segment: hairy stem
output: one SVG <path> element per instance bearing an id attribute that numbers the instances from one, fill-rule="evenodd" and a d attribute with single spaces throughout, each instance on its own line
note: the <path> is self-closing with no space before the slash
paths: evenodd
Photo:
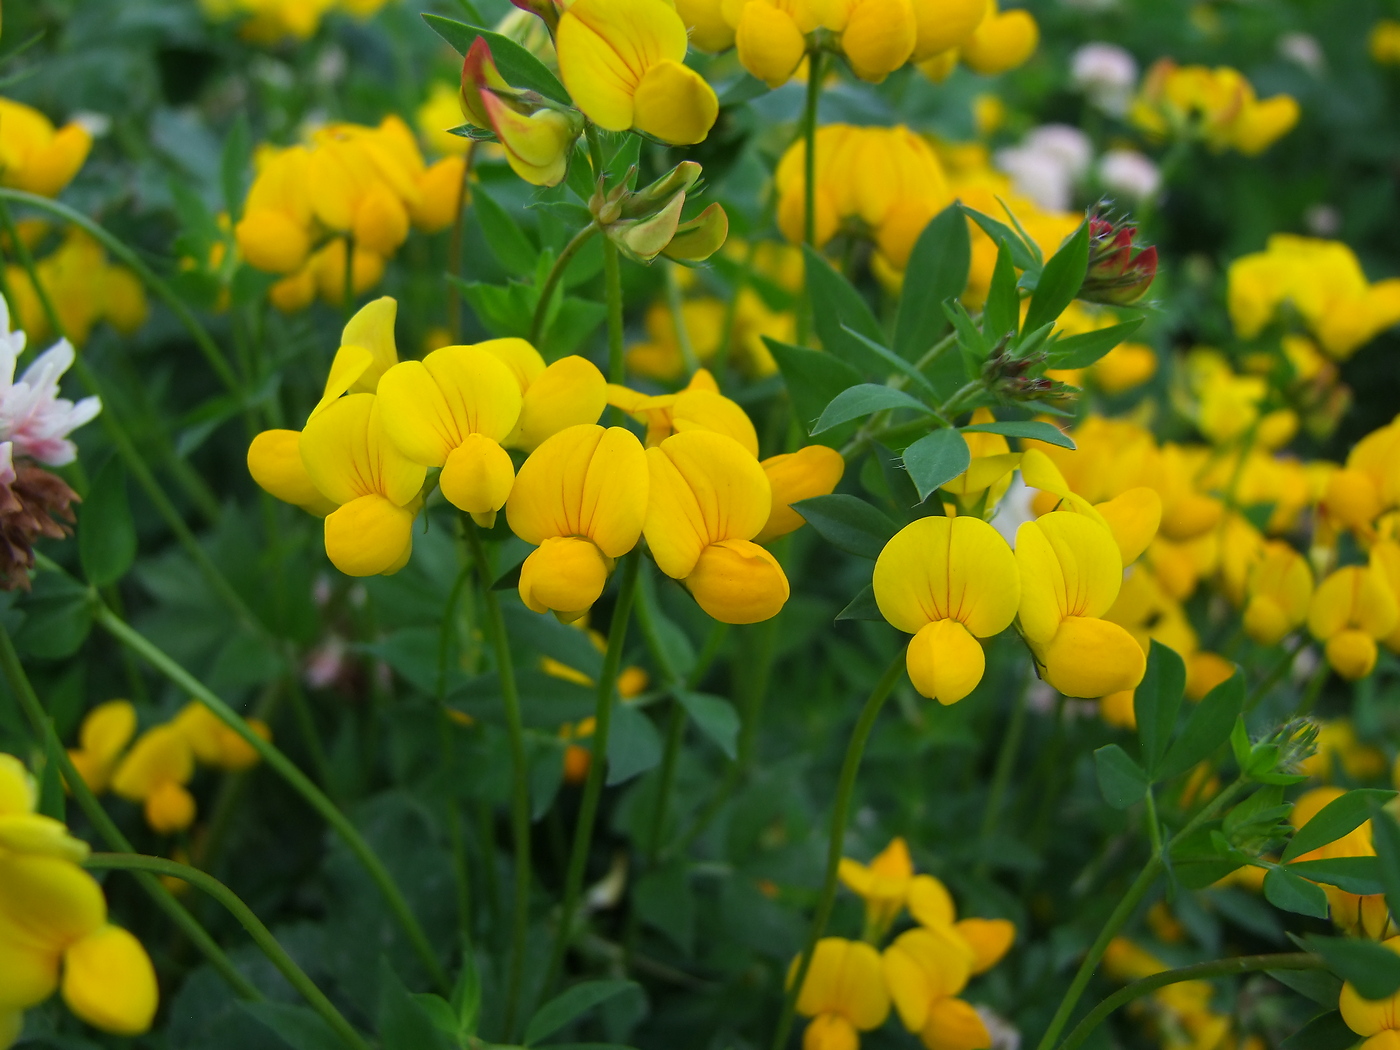
<path id="1" fill-rule="evenodd" d="M 543 335 L 550 304 L 556 289 L 569 265 L 577 254 L 599 230 L 597 224 L 590 224 L 579 231 L 566 245 L 553 265 L 542 288 L 532 316 L 529 340 L 531 344 L 537 347 Z"/>

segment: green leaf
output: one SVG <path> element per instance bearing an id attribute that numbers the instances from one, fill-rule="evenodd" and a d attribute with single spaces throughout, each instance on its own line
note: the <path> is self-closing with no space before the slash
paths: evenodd
<path id="1" fill-rule="evenodd" d="M 412 999 L 422 1007 L 439 1031 L 450 1038 L 455 1039 L 458 1034 L 457 1018 L 450 1004 L 440 996 L 433 993 L 412 993 Z"/>
<path id="2" fill-rule="evenodd" d="M 1144 318 L 1138 318 L 1094 331 L 1061 338 L 1051 343 L 1047 349 L 1047 366 L 1053 369 L 1076 369 L 1090 366 L 1132 335 L 1142 326 Z"/>
<path id="3" fill-rule="evenodd" d="M 1027 271 L 1037 271 L 1041 264 L 1038 254 L 1039 248 L 1031 245 L 1009 226 L 992 217 L 959 203 L 959 208 L 980 227 L 998 245 L 1006 245 L 1011 253 L 1012 260 L 1017 268 Z"/>
<path id="4" fill-rule="evenodd" d="M 1280 859 L 1285 863 L 1343 837 L 1369 819 L 1371 804 L 1381 804 L 1396 796 L 1396 791 L 1377 789 L 1355 789 L 1337 798 L 1324 807 L 1296 832 Z"/>
<path id="5" fill-rule="evenodd" d="M 999 249 L 983 314 L 982 334 L 988 345 L 995 346 L 1009 335 L 1014 338 L 1019 332 L 1020 314 L 1020 297 L 1010 250 L 1004 242 Z"/>
<path id="6" fill-rule="evenodd" d="M 1303 938 L 1306 947 L 1322 956 L 1330 969 L 1345 981 L 1349 981 L 1363 998 L 1375 1000 L 1387 998 L 1400 989 L 1400 956 L 1376 942 L 1359 938 L 1345 938 L 1310 935 Z"/>
<path id="7" fill-rule="evenodd" d="M 480 1013 L 482 990 L 480 975 L 476 963 L 476 957 L 469 944 L 465 944 L 462 956 L 462 967 L 453 990 L 451 1004 L 457 1019 L 457 1028 L 460 1033 L 470 1036 L 476 1034 Z"/>
<path id="8" fill-rule="evenodd" d="M 876 559 L 888 541 L 898 530 L 898 526 L 881 511 L 858 497 L 844 494 L 831 494 L 798 501 L 791 505 L 823 538 L 839 549 L 863 558 Z"/>
<path id="9" fill-rule="evenodd" d="M 478 185 L 473 192 L 473 210 L 481 226 L 486 241 L 492 252 L 505 270 L 514 276 L 529 277 L 534 273 L 539 253 L 514 218 Z"/>
<path id="10" fill-rule="evenodd" d="M 835 617 L 836 621 L 851 620 L 857 620 L 883 622 L 884 618 L 880 611 L 873 592 L 873 585 L 868 584 Z"/>
<path id="11" fill-rule="evenodd" d="M 1328 912 L 1327 896 L 1321 887 L 1281 868 L 1272 868 L 1265 876 L 1263 887 L 1266 899 L 1276 907 L 1286 911 L 1326 919 Z"/>
<path id="12" fill-rule="evenodd" d="M 1076 448 L 1072 439 L 1058 428 L 1047 422 L 1035 420 L 1027 421 L 1002 421 L 964 426 L 960 430 L 964 432 L 982 432 L 999 434 L 1005 436 L 1040 441 L 1072 450 Z"/>
<path id="13" fill-rule="evenodd" d="M 525 338 L 529 333 L 537 296 L 534 286 L 515 282 L 502 286 L 479 282 L 465 282 L 449 274 L 449 279 L 458 286 L 477 317 L 493 336 Z"/>
<path id="14" fill-rule="evenodd" d="M 1371 895 L 1384 892 L 1380 862 L 1376 856 L 1357 856 L 1329 858 L 1294 862 L 1287 865 L 1287 870 L 1311 881 L 1335 886 L 1349 893 L 1361 895 Z"/>
<path id="15" fill-rule="evenodd" d="M 884 337 L 878 323 L 861 294 L 817 252 L 809 246 L 803 246 L 806 281 L 814 306 L 813 320 L 816 333 L 826 351 L 836 355 L 869 375 L 885 375 L 884 361 L 846 332 L 847 328 L 879 343 Z"/>
<path id="16" fill-rule="evenodd" d="M 815 435 L 831 429 L 842 423 L 869 415 L 878 411 L 894 409 L 911 409 L 930 416 L 934 413 L 928 406 L 904 391 L 878 384 L 863 383 L 842 391 L 825 407 L 811 432 Z"/>
<path id="17" fill-rule="evenodd" d="M 510 602 L 502 602 L 502 612 L 508 626 L 509 635 L 514 643 L 526 642 L 543 654 L 559 661 L 596 681 L 602 669 L 603 656 L 593 645 L 586 633 L 563 625 L 553 616 L 535 613 L 521 605 Z"/>
<path id="18" fill-rule="evenodd" d="M 675 695 L 700 730 L 715 743 L 726 756 L 732 760 L 737 757 L 737 739 L 740 727 L 740 719 L 732 703 L 727 699 L 709 694 L 680 690 Z"/>
<path id="19" fill-rule="evenodd" d="M 1349 1050 L 1357 1044 L 1360 1038 L 1349 1028 L 1339 1011 L 1334 1010 L 1312 1019 L 1297 1032 L 1286 1038 L 1279 1046 L 1279 1050 Z M 1331 1003 L 1337 1002 L 1337 995 L 1333 995 Z M 1298 975 L 1302 971 L 1290 971 Z M 1271 976 L 1279 976 L 1271 972 Z"/>
<path id="20" fill-rule="evenodd" d="M 870 338 L 844 324 L 842 330 L 890 367 L 912 381 L 930 398 L 937 398 L 937 392 L 929 380 L 909 362 L 890 351 L 878 340 Z"/>
<path id="21" fill-rule="evenodd" d="M 966 286 L 971 262 L 970 236 L 965 215 L 954 205 L 950 205 L 926 226 L 916 242 L 906 269 L 895 329 L 893 350 L 905 359 L 916 360 L 935 344 L 945 327 L 944 303 L 959 296 Z"/>
<path id="22" fill-rule="evenodd" d="M 921 500 L 927 499 L 933 492 L 967 470 L 971 461 L 970 452 L 966 441 L 958 431 L 944 428 L 935 430 L 907 447 L 903 455 L 904 465 L 914 483 Z"/>
<path id="23" fill-rule="evenodd" d="M 988 356 L 990 349 L 987 341 L 972 319 L 965 306 L 956 299 L 944 303 L 944 313 L 956 330 L 959 346 L 978 361 L 982 361 Z"/>
<path id="24" fill-rule="evenodd" d="M 544 741 L 534 749 L 530 759 L 529 773 L 530 777 L 529 795 L 531 804 L 531 821 L 538 821 L 546 815 L 552 807 L 563 784 L 564 762 L 560 744 L 555 741 Z"/>
<path id="25" fill-rule="evenodd" d="M 1045 324 L 1056 321 L 1077 295 L 1087 274 L 1089 250 L 1089 229 L 1086 221 L 1045 263 L 1031 299 L 1025 323 L 1025 329 L 1033 330 Z"/>
<path id="26" fill-rule="evenodd" d="M 238 1003 L 241 1008 L 277 1035 L 287 1045 L 295 1050 L 344 1050 L 344 1043 L 326 1021 L 308 1007 L 267 1001 L 253 1002 L 243 1001 Z"/>
<path id="27" fill-rule="evenodd" d="M 1094 752 L 1097 776 L 1101 792 L 1110 806 L 1123 811 L 1145 798 L 1149 785 L 1147 774 L 1127 754 L 1120 746 L 1113 744 L 1098 749 Z"/>
<path id="28" fill-rule="evenodd" d="M 410 995 L 387 960 L 381 956 L 380 967 L 378 1017 L 379 1033 L 383 1050 L 446 1050 L 451 1045 L 421 1004 Z"/>
<path id="29" fill-rule="evenodd" d="M 425 23 L 464 57 L 476 38 L 480 37 L 486 40 L 497 68 L 508 84 L 514 88 L 534 90 L 558 103 L 571 104 L 572 100 L 563 86 L 554 74 L 528 50 L 506 36 L 455 20 L 432 14 L 422 14 Z"/>
<path id="30" fill-rule="evenodd" d="M 1244 700 L 1244 682 L 1242 674 L 1237 670 L 1232 677 L 1214 688 L 1194 707 L 1185 727 L 1170 747 L 1158 770 L 1160 780 L 1167 780 L 1186 771 L 1207 757 L 1229 737 Z"/>
<path id="31" fill-rule="evenodd" d="M 1249 762 L 1252 746 L 1243 716 L 1238 716 L 1230 736 L 1230 741 L 1233 755 L 1237 765 L 1241 771 L 1245 770 Z"/>
<path id="32" fill-rule="evenodd" d="M 1186 675 L 1184 662 L 1175 651 L 1153 639 L 1144 677 L 1134 693 L 1134 709 L 1144 764 L 1150 773 L 1155 771 L 1165 753 L 1175 725 L 1184 693 Z"/>
<path id="33" fill-rule="evenodd" d="M 764 336 L 764 341 L 782 373 L 797 420 L 805 432 L 810 434 L 823 409 L 842 391 L 860 384 L 863 378 L 857 370 L 834 355 L 819 351 L 793 346 Z"/>
<path id="34" fill-rule="evenodd" d="M 694 950 L 696 919 L 696 896 L 691 885 L 687 862 L 679 858 L 657 869 L 647 871 L 635 885 L 633 899 L 639 918 L 664 933 L 684 955 L 691 956 Z"/>
<path id="35" fill-rule="evenodd" d="M 225 138 L 220 160 L 220 187 L 222 192 L 224 209 L 230 217 L 241 215 L 245 195 L 252 149 L 251 135 L 246 112 L 239 110 Z"/>
<path id="36" fill-rule="evenodd" d="M 640 991 L 640 987 L 631 981 L 624 980 L 585 981 L 570 988 L 541 1007 L 530 1020 L 525 1030 L 524 1045 L 533 1046 L 598 1005 L 633 989 Z"/>
<path id="37" fill-rule="evenodd" d="M 611 732 L 608 742 L 607 758 L 608 762 L 606 784 L 610 786 L 622 783 L 656 766 L 662 758 L 662 740 L 651 719 L 641 710 L 631 704 L 614 702 Z"/>
<path id="38" fill-rule="evenodd" d="M 107 462 L 97 475 L 78 513 L 78 543 L 80 560 L 85 577 L 95 587 L 105 587 L 119 580 L 129 569 L 134 561 L 137 549 L 137 537 L 127 498 L 125 470 L 120 460 L 114 457 Z"/>
<path id="39" fill-rule="evenodd" d="M 1343 983 L 1332 974 L 1320 969 L 1309 970 L 1275 970 L 1265 971 L 1270 977 L 1289 988 L 1321 1005 L 1330 1007 L 1337 1004 Z"/>
<path id="40" fill-rule="evenodd" d="M 575 297 L 565 297 L 551 314 L 539 349 L 547 362 L 552 362 L 577 351 L 582 343 L 587 340 L 605 319 L 607 309 L 605 304 Z"/>
<path id="41" fill-rule="evenodd" d="M 1372 824 L 1372 841 L 1377 853 L 1387 903 L 1392 915 L 1400 915 L 1400 827 L 1392 815 L 1380 805 L 1373 803 L 1370 808 Z"/>
<path id="42" fill-rule="evenodd" d="M 67 576 L 56 572 L 41 572 L 33 579 L 31 591 L 18 603 L 26 617 L 14 635 L 15 646 L 21 654 L 42 659 L 61 659 L 72 656 L 84 642 L 91 628 L 93 611 L 91 595 L 86 587 Z"/>

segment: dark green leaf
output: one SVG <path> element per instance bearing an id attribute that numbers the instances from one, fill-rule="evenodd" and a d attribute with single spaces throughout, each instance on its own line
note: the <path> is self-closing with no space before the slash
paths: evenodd
<path id="1" fill-rule="evenodd" d="M 1153 639 L 1151 646 L 1145 674 L 1134 695 L 1134 708 L 1144 764 L 1150 773 L 1155 771 L 1165 753 L 1174 728 L 1184 692 L 1186 676 L 1184 662 L 1175 651 Z"/>
<path id="2" fill-rule="evenodd" d="M 613 718 L 607 753 L 608 765 L 606 783 L 610 786 L 624 782 L 654 767 L 660 762 L 662 754 L 662 740 L 651 719 L 640 709 L 628 703 L 614 703 Z"/>
<path id="3" fill-rule="evenodd" d="M 845 360 L 866 374 L 874 376 L 886 374 L 884 362 L 846 332 L 848 328 L 878 342 L 885 337 L 865 300 L 846 278 L 836 271 L 824 257 L 809 246 L 803 246 L 806 280 L 813 306 L 813 323 L 824 350 Z"/>
<path id="4" fill-rule="evenodd" d="M 1387 998 L 1400 989 L 1400 956 L 1376 942 L 1360 938 L 1345 938 L 1310 935 L 1302 938 L 1307 948 L 1322 956 L 1330 969 L 1345 981 L 1351 982 L 1362 997 L 1375 1000 Z"/>
<path id="5" fill-rule="evenodd" d="M 1038 248 L 1033 252 L 1031 245 L 1009 226 L 992 217 L 960 204 L 961 210 L 979 226 L 996 244 L 1008 246 L 1014 263 L 1021 270 L 1034 271 L 1039 269 Z"/>
<path id="6" fill-rule="evenodd" d="M 422 1005 L 410 995 L 386 959 L 381 958 L 380 970 L 378 1014 L 379 1033 L 383 1050 L 445 1050 L 452 1045 L 438 1028 Z"/>
<path id="7" fill-rule="evenodd" d="M 1245 770 L 1248 764 L 1252 747 L 1247 728 L 1242 716 L 1238 716 L 1230 736 L 1230 741 L 1233 755 L 1240 770 Z"/>
<path id="8" fill-rule="evenodd" d="M 687 862 L 677 859 L 656 870 L 649 871 L 636 883 L 633 900 L 640 918 L 666 935 L 682 953 L 688 956 L 694 952 L 696 905 L 695 893 L 690 883 Z"/>
<path id="9" fill-rule="evenodd" d="M 253 1002 L 239 1002 L 240 1007 L 272 1031 L 287 1045 L 296 1050 L 344 1050 L 344 1043 L 326 1021 L 308 1007 L 267 1001 Z"/>
<path id="10" fill-rule="evenodd" d="M 1061 338 L 1051 343 L 1047 349 L 1047 365 L 1054 369 L 1076 369 L 1090 366 L 1137 331 L 1143 323 L 1143 317 L 1094 331 Z"/>
<path id="11" fill-rule="evenodd" d="M 988 345 L 995 346 L 1008 335 L 1012 337 L 1019 333 L 1020 313 L 1020 297 L 1010 250 L 1004 242 L 999 249 L 983 314 L 982 333 Z"/>
<path id="12" fill-rule="evenodd" d="M 847 326 L 843 325 L 843 331 L 850 337 L 858 342 L 887 365 L 910 380 L 931 398 L 937 398 L 937 392 L 927 378 L 909 362 L 898 356 L 882 345 L 880 341 L 869 338 Z"/>
<path id="13" fill-rule="evenodd" d="M 891 387 L 870 383 L 863 383 L 841 392 L 826 406 L 811 433 L 816 434 L 829 430 L 842 423 L 869 415 L 878 411 L 897 409 L 910 409 L 932 416 L 932 410 L 911 395 Z"/>
<path id="14" fill-rule="evenodd" d="M 524 642 L 534 647 L 542 654 L 553 658 L 595 680 L 601 672 L 603 656 L 593 645 L 586 633 L 563 625 L 553 616 L 535 613 L 521 605 L 510 602 L 502 602 L 502 612 L 507 624 L 510 638 L 516 643 Z"/>
<path id="15" fill-rule="evenodd" d="M 866 585 L 859 594 L 849 602 L 835 618 L 837 620 L 858 620 L 883 622 L 883 617 L 874 596 L 873 585 Z"/>
<path id="16" fill-rule="evenodd" d="M 58 572 L 41 572 L 34 578 L 30 593 L 22 599 L 20 606 L 25 614 L 25 619 L 15 634 L 14 641 L 20 654 L 45 659 L 61 659 L 73 655 L 83 643 L 91 629 L 93 608 L 88 589 L 69 577 Z"/>
<path id="17" fill-rule="evenodd" d="M 564 759 L 559 744 L 552 742 L 546 742 L 536 747 L 530 761 L 530 785 L 531 819 L 536 822 L 546 815 L 552 807 L 563 783 L 564 769 Z"/>
<path id="18" fill-rule="evenodd" d="M 473 210 L 480 224 L 487 243 L 492 252 L 505 270 L 515 276 L 529 276 L 534 274 L 538 253 L 514 218 L 491 197 L 486 191 L 479 186 L 473 192 Z"/>
<path id="19" fill-rule="evenodd" d="M 738 755 L 736 745 L 740 724 L 739 716 L 732 703 L 726 699 L 708 694 L 682 690 L 676 692 L 676 698 L 682 705 L 701 731 L 715 743 L 728 758 L 733 759 Z"/>
<path id="20" fill-rule="evenodd" d="M 451 1005 L 456 1015 L 458 1032 L 471 1036 L 476 1033 L 480 1013 L 482 989 L 475 954 L 467 943 L 462 954 L 462 967 L 454 987 Z"/>
<path id="21" fill-rule="evenodd" d="M 412 993 L 412 999 L 422 1007 L 439 1031 L 455 1041 L 459 1031 L 456 1016 L 450 1004 L 440 996 L 433 993 Z"/>
<path id="22" fill-rule="evenodd" d="M 1269 976 L 1302 995 L 1324 1006 L 1333 1006 L 1337 1004 L 1342 984 L 1334 975 L 1319 969 L 1310 970 L 1276 970 L 1266 971 Z"/>
<path id="23" fill-rule="evenodd" d="M 634 982 L 624 980 L 585 981 L 570 988 L 541 1007 L 530 1020 L 526 1028 L 524 1045 L 533 1046 L 594 1007 L 615 997 L 638 987 Z"/>
<path id="24" fill-rule="evenodd" d="M 1321 887 L 1281 868 L 1275 868 L 1268 871 L 1263 883 L 1264 893 L 1267 900 L 1280 909 L 1317 918 L 1326 918 L 1328 913 L 1328 903 L 1326 895 Z"/>
<path id="25" fill-rule="evenodd" d="M 1372 824 L 1372 841 L 1378 857 L 1387 903 L 1392 915 L 1400 915 L 1400 827 L 1391 814 L 1378 804 L 1373 803 L 1370 809 Z"/>
<path id="26" fill-rule="evenodd" d="M 968 445 L 958 431 L 944 428 L 935 430 L 907 447 L 903 456 L 904 465 L 914 483 L 920 499 L 927 499 L 929 495 L 968 469 L 971 459 Z"/>
<path id="27" fill-rule="evenodd" d="M 898 530 L 898 526 L 881 511 L 858 497 L 844 494 L 832 494 L 794 502 L 792 506 L 823 538 L 839 549 L 864 558 L 875 559 L 889 540 Z"/>
<path id="28" fill-rule="evenodd" d="M 966 216 L 954 205 L 950 205 L 926 226 L 916 242 L 906 269 L 895 330 L 894 351 L 907 360 L 917 360 L 936 343 L 945 326 L 944 302 L 960 295 L 966 286 L 971 259 L 970 238 Z"/>
<path id="29" fill-rule="evenodd" d="M 120 460 L 114 457 L 99 471 L 79 511 L 78 540 L 80 561 L 86 578 L 94 587 L 104 587 L 116 582 L 127 572 L 135 559 L 137 544 L 135 528 L 127 498 L 125 470 Z"/>
<path id="30" fill-rule="evenodd" d="M 220 186 L 223 196 L 224 210 L 231 216 L 240 216 L 244 199 L 252 149 L 251 135 L 246 113 L 240 109 L 226 135 L 220 160 Z"/>
<path id="31" fill-rule="evenodd" d="M 1319 811 L 1296 833 L 1280 858 L 1284 863 L 1343 837 L 1369 819 L 1371 805 L 1384 803 L 1396 795 L 1396 791 L 1379 789 L 1356 789 L 1338 797 Z"/>
<path id="32" fill-rule="evenodd" d="M 945 315 L 953 325 L 957 333 L 959 346 L 977 361 L 982 361 L 989 355 L 990 348 L 985 338 L 974 322 L 963 304 L 955 299 L 944 303 Z"/>
<path id="33" fill-rule="evenodd" d="M 1339 1012 L 1334 1010 L 1314 1018 L 1299 1030 L 1279 1044 L 1279 1050 L 1347 1050 L 1357 1044 L 1359 1038 L 1347 1025 Z M 1334 994 L 1333 1004 L 1337 998 Z"/>
<path id="34" fill-rule="evenodd" d="M 1002 421 L 964 426 L 960 429 L 964 432 L 982 432 L 999 434 L 1005 436 L 1040 441 L 1072 450 L 1076 447 L 1072 439 L 1057 427 L 1044 421 L 1032 420 L 1028 421 Z"/>
<path id="35" fill-rule="evenodd" d="M 486 40 L 497 68 L 508 84 L 517 89 L 532 89 L 560 103 L 571 104 L 571 99 L 563 86 L 550 70 L 525 48 L 503 35 L 433 14 L 422 14 L 426 23 L 464 57 L 476 38 L 481 37 Z"/>
<path id="36" fill-rule="evenodd" d="M 854 368 L 831 354 L 794 346 L 765 337 L 764 341 L 774 358 L 784 378 L 797 420 L 805 432 L 809 433 L 825 407 L 841 392 L 862 382 L 862 377 Z"/>
<path id="37" fill-rule="evenodd" d="M 1287 864 L 1287 870 L 1312 881 L 1335 886 L 1349 893 L 1361 895 L 1372 895 L 1384 892 L 1380 862 L 1376 856 L 1355 856 L 1299 861 Z"/>
<path id="38" fill-rule="evenodd" d="M 1087 272 L 1089 249 L 1089 232 L 1087 223 L 1083 223 L 1069 240 L 1045 263 L 1031 299 L 1025 323 L 1027 329 L 1032 330 L 1057 320 L 1079 292 Z"/>
<path id="39" fill-rule="evenodd" d="M 1228 738 L 1241 709 L 1244 697 L 1244 680 L 1238 669 L 1233 676 L 1210 691 L 1193 709 L 1185 727 L 1170 747 L 1159 768 L 1160 779 L 1167 780 L 1186 771 L 1207 757 Z"/>
<path id="40" fill-rule="evenodd" d="M 1098 781 L 1102 794 L 1110 806 L 1117 809 L 1126 809 L 1145 798 L 1149 783 L 1146 773 L 1134 762 L 1120 746 L 1113 744 L 1098 749 L 1094 752 Z"/>

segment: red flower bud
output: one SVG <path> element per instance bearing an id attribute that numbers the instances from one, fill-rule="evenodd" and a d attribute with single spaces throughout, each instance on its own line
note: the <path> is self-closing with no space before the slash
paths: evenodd
<path id="1" fill-rule="evenodd" d="M 1100 217 L 1092 217 L 1090 221 L 1090 248 L 1088 270 L 1079 297 L 1083 300 L 1121 306 L 1133 304 L 1144 296 L 1156 277 L 1158 259 L 1155 246 L 1134 251 L 1136 228 L 1130 225 L 1118 226 Z"/>

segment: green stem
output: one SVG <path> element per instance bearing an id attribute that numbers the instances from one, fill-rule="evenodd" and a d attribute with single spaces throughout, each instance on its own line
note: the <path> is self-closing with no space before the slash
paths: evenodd
<path id="1" fill-rule="evenodd" d="M 1288 671 L 1292 666 L 1301 648 L 1288 649 L 1285 638 L 1284 647 L 1284 652 L 1266 676 L 1247 697 L 1243 706 L 1243 711 L 1247 713 L 1253 710 Z"/>
<path id="2" fill-rule="evenodd" d="M 548 996 L 561 975 L 582 888 L 598 808 L 603 786 L 616 686 L 628 626 L 637 588 L 640 564 L 640 550 L 635 549 L 624 558 L 621 582 L 609 629 L 607 648 L 597 683 L 594 735 L 591 740 L 591 759 L 584 788 L 567 870 L 564 896 L 543 993 Z"/>
<path id="3" fill-rule="evenodd" d="M 684 316 L 682 292 L 678 278 L 679 264 L 672 262 L 665 265 L 667 299 L 678 347 L 681 354 L 687 379 L 701 367 L 696 354 Z"/>
<path id="4" fill-rule="evenodd" d="M 165 859 L 129 853 L 95 853 L 85 861 L 85 867 L 98 870 L 124 870 L 178 878 L 198 888 L 223 905 L 242 926 L 275 967 L 352 1050 L 370 1050 L 367 1043 L 289 955 L 267 928 L 239 897 L 223 883 L 197 868 Z"/>
<path id="5" fill-rule="evenodd" d="M 617 247 L 606 237 L 603 242 L 603 255 L 607 310 L 608 336 L 608 382 L 621 385 L 625 379 L 624 335 L 620 256 Z"/>
<path id="6" fill-rule="evenodd" d="M 94 221 L 60 202 L 23 191 L 0 187 L 0 203 L 7 199 L 49 212 L 85 230 L 140 277 L 156 296 L 160 298 L 185 327 L 220 380 L 232 393 L 242 394 L 242 387 L 219 347 L 184 302 L 167 283 L 160 278 L 127 246 Z"/>
<path id="7" fill-rule="evenodd" d="M 887 697 L 905 672 L 905 651 L 901 648 L 876 684 L 864 705 L 850 739 L 839 776 L 833 808 L 824 885 L 803 952 L 787 991 L 783 1009 L 772 1044 L 772 1050 L 785 1050 L 794 1019 L 797 999 L 806 977 L 817 945 L 829 920 L 836 896 L 839 864 L 843 854 L 845 833 L 858 773 L 866 743 Z"/>
<path id="8" fill-rule="evenodd" d="M 973 876 L 974 881 L 981 881 L 987 875 L 990 859 L 989 852 L 990 840 L 998 820 L 1023 735 L 1027 709 L 1026 689 L 1022 688 L 1016 692 L 1010 723 L 1003 738 L 997 761 L 979 836 L 978 857 Z"/>
<path id="9" fill-rule="evenodd" d="M 130 648 L 182 690 L 199 700 L 255 750 L 263 761 L 289 784 L 342 838 L 376 884 L 394 916 L 404 931 L 434 985 L 447 993 L 451 986 L 436 954 L 398 886 L 381 861 L 353 824 L 317 786 L 278 749 L 251 729 L 245 720 L 216 695 L 169 656 L 99 602 L 95 602 L 94 619 L 120 642 Z"/>
<path id="10" fill-rule="evenodd" d="M 1099 1003 L 1075 1028 L 1059 1046 L 1059 1050 L 1074 1050 L 1083 1044 L 1092 1031 L 1118 1007 L 1171 984 L 1222 977 L 1261 971 L 1325 969 L 1327 964 L 1319 957 L 1310 953 L 1299 952 L 1246 956 L 1205 962 L 1162 972 L 1129 984 Z"/>
<path id="11" fill-rule="evenodd" d="M 776 653 L 778 615 L 753 626 L 752 633 L 757 643 L 756 651 L 748 672 L 744 676 L 747 686 L 742 704 L 742 718 L 737 748 L 737 770 L 741 777 L 746 776 L 752 768 L 757 750 L 758 732 L 767 695 Z"/>
<path id="12" fill-rule="evenodd" d="M 801 128 L 804 144 L 804 191 L 803 240 L 806 245 L 815 245 L 816 233 L 815 200 L 816 156 L 816 134 L 823 62 L 823 52 L 817 48 L 808 52 L 808 72 L 805 103 Z M 809 336 L 812 305 L 805 281 L 796 319 L 796 341 L 798 346 L 806 346 Z"/>
<path id="13" fill-rule="evenodd" d="M 49 741 L 64 780 L 76 801 L 100 836 L 113 848 L 125 852 L 132 852 L 132 846 L 102 806 L 75 768 L 36 695 L 11 640 L 8 630 L 0 622 L 0 670 L 38 737 Z M 255 1001 L 263 999 L 257 988 L 241 974 L 206 930 L 156 877 L 146 874 L 139 879 L 143 889 L 192 942 L 240 999 Z"/>
<path id="14" fill-rule="evenodd" d="M 542 288 L 532 317 L 529 336 L 530 343 L 537 347 L 544 333 L 544 327 L 553 295 L 568 266 L 581 248 L 597 233 L 599 228 L 596 224 L 590 224 L 579 231 L 566 245 L 552 267 Z"/>
<path id="15" fill-rule="evenodd" d="M 515 879 L 511 947 L 509 960 L 504 1023 L 504 1040 L 509 1043 L 514 1037 L 523 983 L 525 954 L 527 947 L 531 877 L 530 809 L 530 782 L 520 702 L 506 628 L 478 527 L 468 519 L 465 524 L 472 555 L 476 564 L 486 611 L 486 625 L 495 653 L 506 719 L 512 766 L 512 796 L 511 819 L 515 853 Z"/>
<path id="16" fill-rule="evenodd" d="M 658 859 L 668 808 L 669 797 L 674 785 L 678 756 L 683 742 L 687 719 L 687 712 L 679 700 L 673 699 L 670 709 L 655 801 L 646 843 L 646 859 L 649 867 L 655 867 Z"/>

